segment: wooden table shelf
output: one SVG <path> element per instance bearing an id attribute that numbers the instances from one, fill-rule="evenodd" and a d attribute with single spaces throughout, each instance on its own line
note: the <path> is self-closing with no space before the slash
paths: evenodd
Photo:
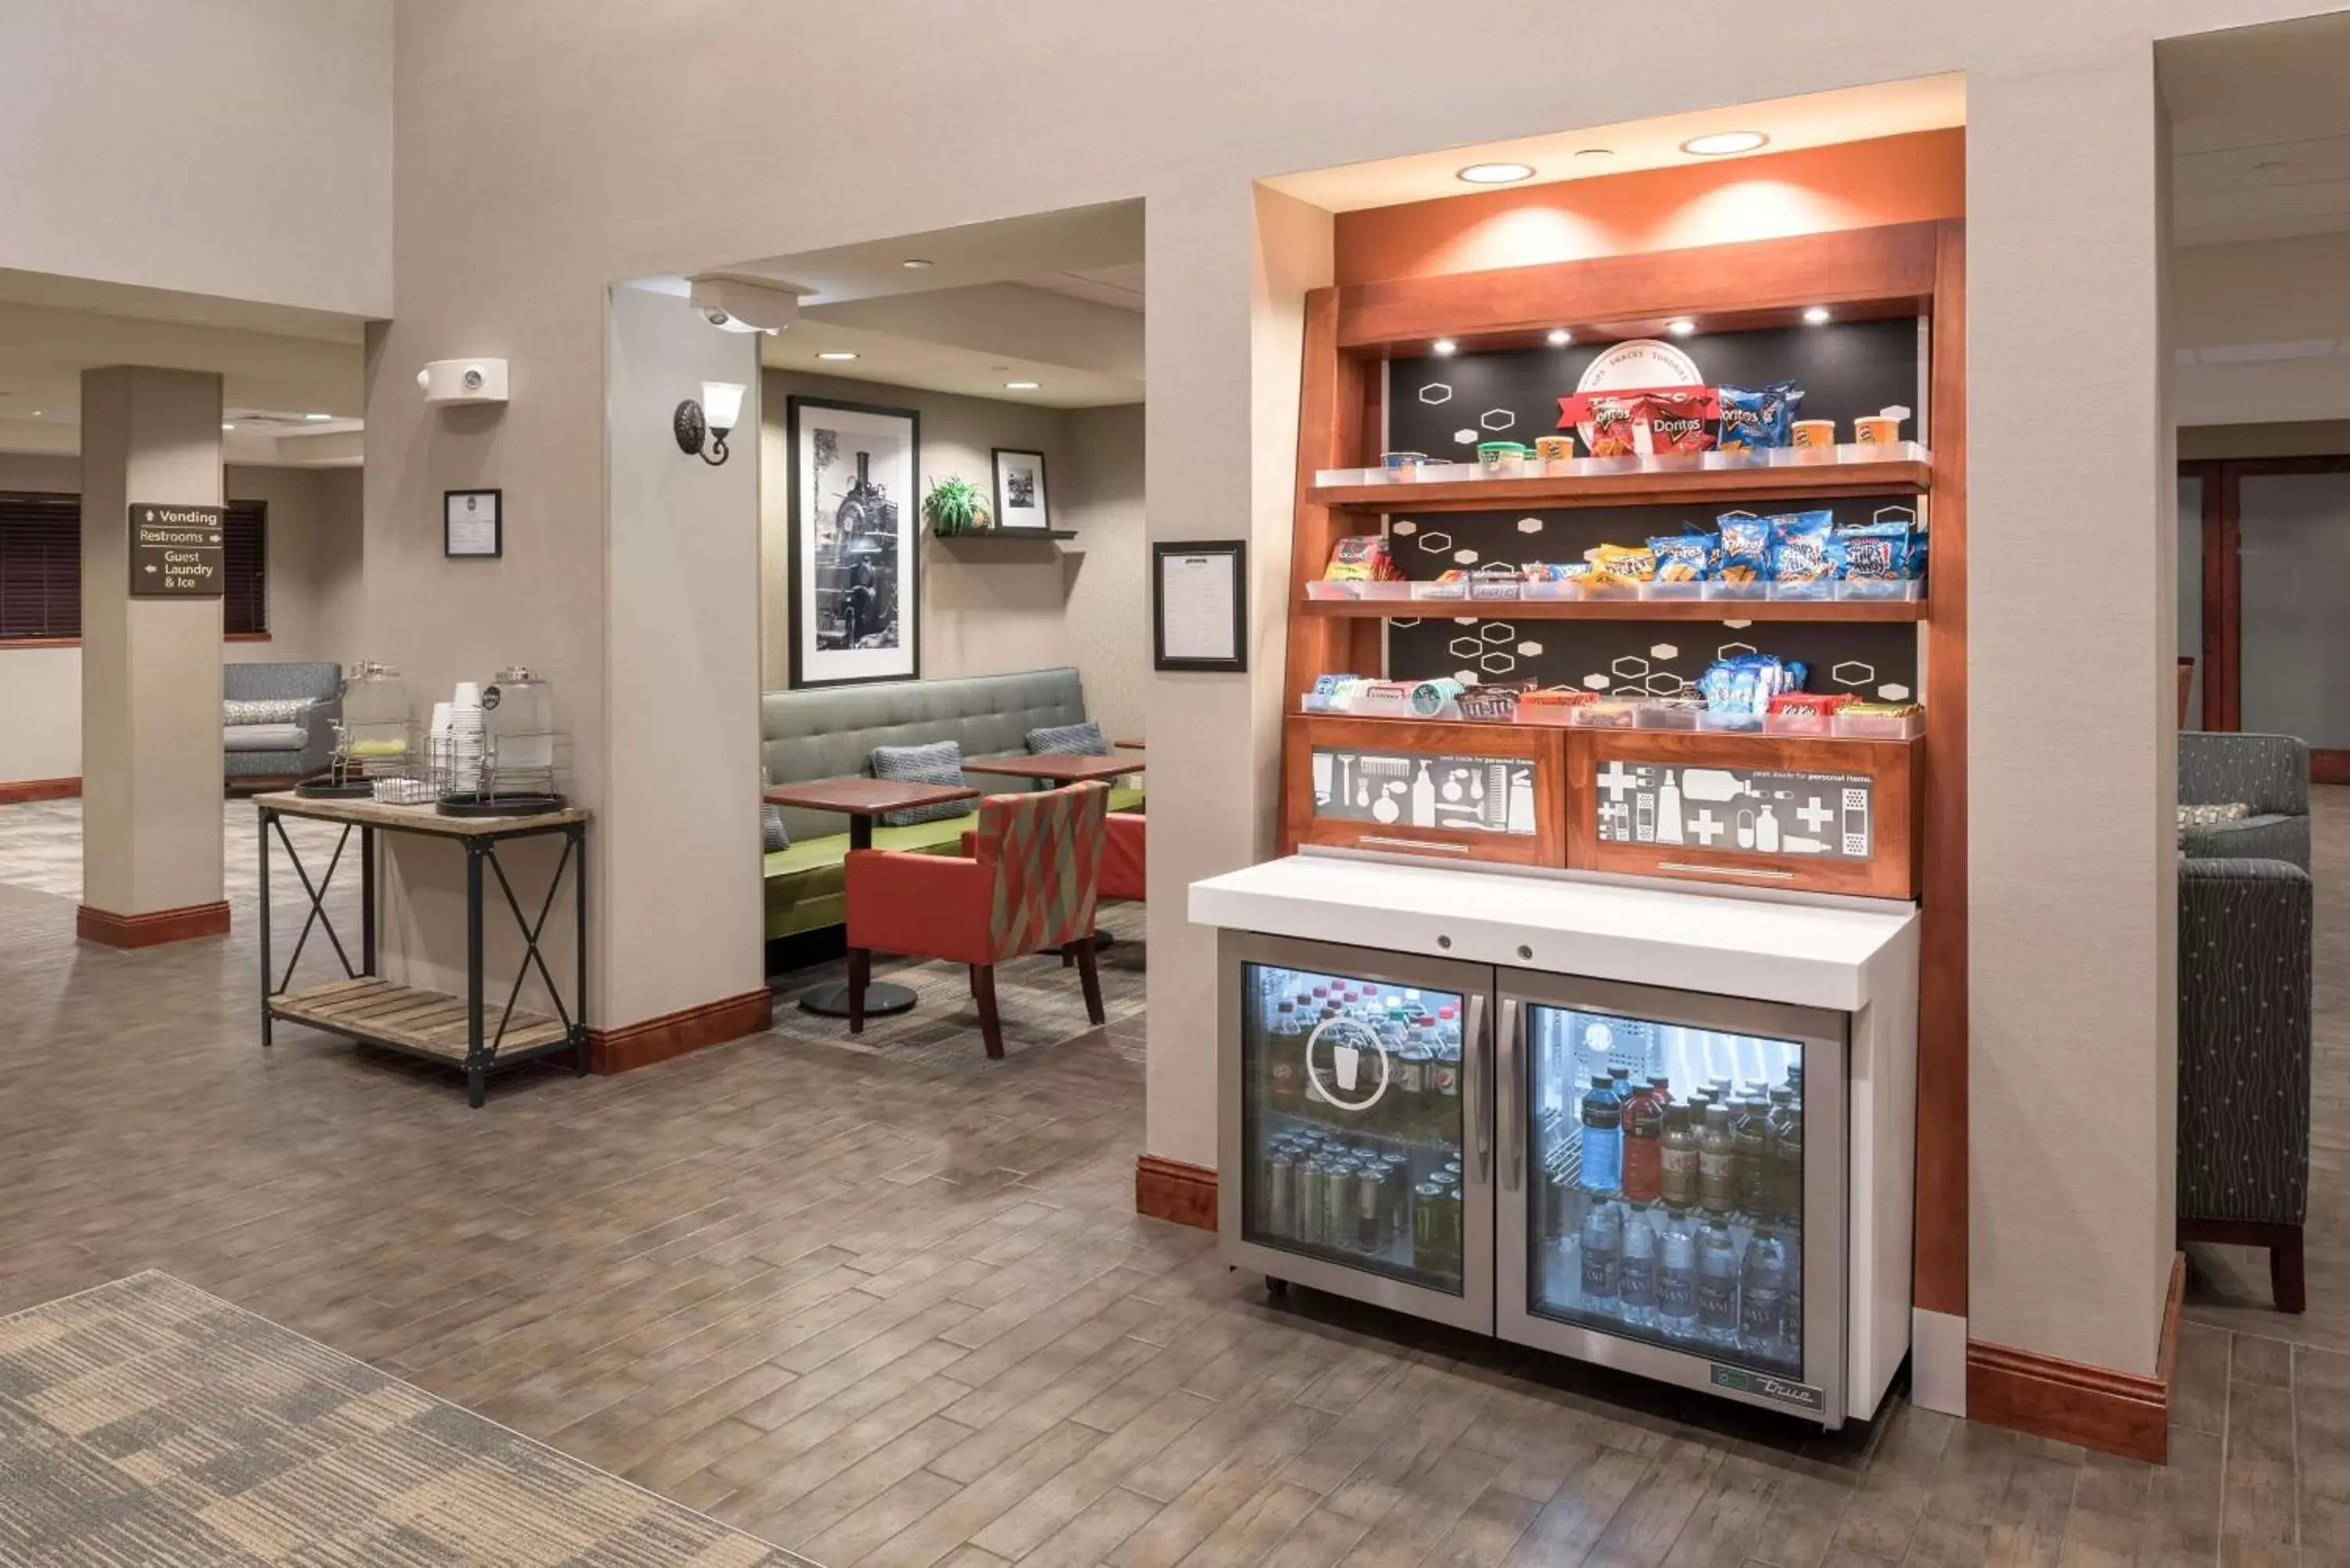
<path id="1" fill-rule="evenodd" d="M 1781 499 L 1924 493 L 1932 487 L 1931 460 L 1904 460 L 1776 464 L 1724 469 L 1632 472 L 1492 480 L 1438 481 L 1308 486 L 1305 497 L 1310 504 L 1339 510 L 1404 514 L 1456 511 L 1538 510 L 1600 506 L 1687 504 L 1711 507 Z"/>
<path id="2" fill-rule="evenodd" d="M 1588 619 L 1593 620 L 1698 621 L 1919 622 L 1929 619 L 1929 600 L 1656 600 L 1646 599 L 1363 600 L 1303 598 L 1293 607 L 1303 616 L 1360 618 Z"/>
<path id="3" fill-rule="evenodd" d="M 465 998 L 365 977 L 328 982 L 272 997 L 270 1006 L 276 1018 L 305 1024 L 349 1037 L 463 1065 L 469 1057 L 469 1008 Z M 507 1021 L 498 1051 L 499 1060 L 510 1063 L 543 1052 L 572 1049 L 571 1030 L 555 1019 L 517 1008 Z"/>

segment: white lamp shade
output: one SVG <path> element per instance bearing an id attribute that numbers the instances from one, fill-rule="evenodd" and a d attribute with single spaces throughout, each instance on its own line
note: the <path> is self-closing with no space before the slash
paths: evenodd
<path id="1" fill-rule="evenodd" d="M 730 431 L 737 426 L 746 389 L 743 384 L 719 382 L 703 382 L 702 386 L 702 400 L 706 424 L 714 431 Z"/>

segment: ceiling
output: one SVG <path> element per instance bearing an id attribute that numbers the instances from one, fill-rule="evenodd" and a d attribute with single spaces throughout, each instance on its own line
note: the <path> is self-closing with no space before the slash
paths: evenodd
<path id="1" fill-rule="evenodd" d="M 1963 75 L 1951 73 L 1519 139 L 1274 177 L 1262 183 L 1335 213 L 1399 204 L 1495 188 L 1461 182 L 1456 171 L 1474 162 L 1518 162 L 1533 166 L 1536 174 L 1511 188 L 1697 163 L 1725 163 L 1752 153 L 1704 157 L 1681 151 L 1681 143 L 1706 134 L 1742 130 L 1762 131 L 1771 140 L 1754 152 L 1771 153 L 1963 125 L 1966 118 Z"/>
<path id="2" fill-rule="evenodd" d="M 2342 88 L 2350 78 L 2350 15 L 2340 14 L 2167 41 L 2157 49 L 2160 81 L 2172 129 L 2174 244 L 2193 245 L 2271 240 L 2350 231 L 2350 97 Z"/>

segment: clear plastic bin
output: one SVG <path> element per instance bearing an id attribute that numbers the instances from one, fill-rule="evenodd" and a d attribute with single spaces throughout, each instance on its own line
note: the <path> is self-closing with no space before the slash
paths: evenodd
<path id="1" fill-rule="evenodd" d="M 1703 709 L 1659 701 L 1640 705 L 1636 713 L 1635 728 L 1645 730 L 1677 731 L 1693 731 L 1700 728 L 1700 722 L 1706 715 Z"/>
<path id="2" fill-rule="evenodd" d="M 1356 585 L 1357 591 L 1355 597 L 1364 600 L 1397 601 L 1411 599 L 1413 585 L 1407 581 L 1398 580 L 1364 581 Z"/>
<path id="3" fill-rule="evenodd" d="M 1703 584 L 1702 597 L 1710 601 L 1752 601 L 1769 598 L 1773 585 L 1760 580 L 1741 582 L 1721 580 L 1713 580 Z"/>
<path id="4" fill-rule="evenodd" d="M 1674 581 L 1651 581 L 1638 585 L 1638 597 L 1645 600 L 1676 601 L 1698 600 L 1705 597 L 1705 584 L 1698 579 Z"/>
<path id="5" fill-rule="evenodd" d="M 1839 738 L 1906 741 L 1918 738 L 1925 732 L 1923 714 L 1901 716 L 1838 713 L 1833 719 L 1833 733 Z"/>
<path id="6" fill-rule="evenodd" d="M 1770 715 L 1707 710 L 1697 711 L 1695 728 L 1705 732 L 1761 734 L 1772 732 Z"/>
<path id="7" fill-rule="evenodd" d="M 1924 597 L 1924 582 L 1918 580 L 1894 580 L 1849 579 L 1838 581 L 1834 585 L 1837 600 L 1879 602 L 1914 602 Z"/>
<path id="8" fill-rule="evenodd" d="M 1361 597 L 1360 590 L 1365 585 L 1357 581 L 1316 579 L 1306 582 L 1306 595 L 1309 600 L 1353 600 Z"/>
<path id="9" fill-rule="evenodd" d="M 1467 598 L 1466 585 L 1461 582 L 1441 583 L 1430 581 L 1409 583 L 1409 597 L 1415 601 L 1465 602 Z"/>

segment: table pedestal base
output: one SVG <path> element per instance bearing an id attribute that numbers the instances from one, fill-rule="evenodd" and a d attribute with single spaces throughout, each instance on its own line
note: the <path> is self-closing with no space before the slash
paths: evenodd
<path id="1" fill-rule="evenodd" d="M 918 994 L 908 987 L 892 982 L 878 981 L 867 985 L 864 1012 L 868 1018 L 897 1016 L 913 1009 Z M 845 981 L 815 986 L 802 996 L 798 1004 L 804 1012 L 827 1017 L 846 1018 L 849 1015 L 849 987 Z"/>

